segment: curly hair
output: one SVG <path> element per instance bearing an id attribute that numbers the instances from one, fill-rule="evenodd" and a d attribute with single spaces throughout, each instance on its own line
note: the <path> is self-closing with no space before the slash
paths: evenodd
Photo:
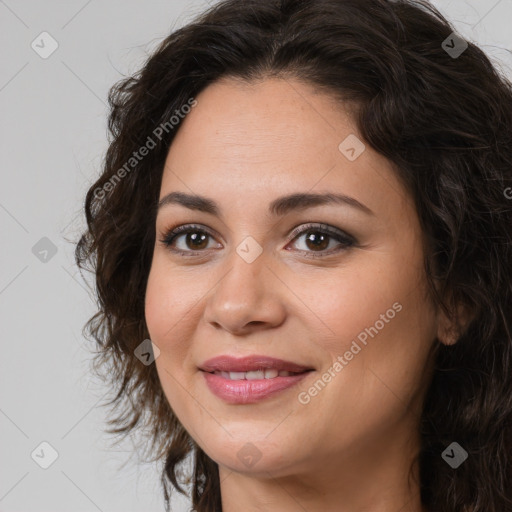
<path id="1" fill-rule="evenodd" d="M 109 403 L 112 413 L 109 432 L 125 435 L 137 428 L 146 427 L 154 460 L 163 461 L 162 484 L 167 507 L 173 489 L 186 495 L 183 485 L 192 483 L 191 498 L 195 511 L 221 511 L 218 465 L 201 450 L 181 424 L 165 398 L 154 364 L 145 366 L 133 355 L 137 346 L 149 336 L 145 320 L 145 293 L 155 239 L 156 211 L 165 159 L 183 116 L 179 115 L 205 87 L 224 76 L 253 82 L 267 77 L 290 78 L 314 85 L 343 103 L 355 105 L 354 116 L 362 139 L 391 162 L 399 178 L 412 198 L 430 247 L 424 258 L 425 273 L 435 304 L 456 322 L 455 304 L 469 310 L 471 321 L 457 332 L 457 343 L 447 345 L 436 340 L 435 369 L 425 399 L 420 423 L 421 449 L 418 457 L 422 505 L 435 512 L 512 512 L 512 193 L 512 130 L 512 83 L 472 41 L 458 56 L 447 50 L 455 46 L 454 27 L 426 0 L 224 0 L 163 40 L 137 73 L 118 82 L 109 90 L 109 144 L 100 176 L 87 192 L 85 203 L 86 228 L 76 245 L 75 256 L 78 268 L 93 270 L 99 310 L 87 323 L 83 332 L 96 341 L 95 367 L 116 391 Z M 442 459 L 441 452 L 455 440 L 468 452 L 469 458 L 455 471 Z M 187 480 L 181 470 L 189 454 L 193 455 L 193 472 Z M 143 147 L 149 148 L 143 159 L 132 156 Z"/>

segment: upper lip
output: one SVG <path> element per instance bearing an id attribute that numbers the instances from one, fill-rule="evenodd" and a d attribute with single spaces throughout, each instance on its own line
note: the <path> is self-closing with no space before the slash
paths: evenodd
<path id="1" fill-rule="evenodd" d="M 313 370 L 313 368 L 305 366 L 293 362 L 262 355 L 253 355 L 240 358 L 227 355 L 222 355 L 207 360 L 199 366 L 200 370 L 207 372 L 223 371 L 230 372 L 243 372 L 267 369 L 274 369 L 299 373 L 309 370 Z"/>

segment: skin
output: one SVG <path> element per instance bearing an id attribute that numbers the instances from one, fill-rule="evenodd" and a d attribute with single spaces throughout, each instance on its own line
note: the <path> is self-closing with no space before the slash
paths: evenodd
<path id="1" fill-rule="evenodd" d="M 151 338 L 161 352 L 155 363 L 165 395 L 178 418 L 200 447 L 219 465 L 223 511 L 258 511 L 425 512 L 420 503 L 416 465 L 408 482 L 408 472 L 420 446 L 418 427 L 421 404 L 432 370 L 430 351 L 437 337 L 447 343 L 445 324 L 428 297 L 423 267 L 423 236 L 412 200 L 398 181 L 389 162 L 369 147 L 352 162 L 337 147 L 349 135 L 358 133 L 350 112 L 328 95 L 297 81 L 273 78 L 250 83 L 225 78 L 209 86 L 197 98 L 198 104 L 181 124 L 166 161 L 159 198 L 176 191 L 209 197 L 219 204 L 221 217 L 172 204 L 161 207 L 156 220 L 156 240 L 146 296 L 146 321 Z M 236 355 L 264 354 L 316 368 L 297 386 L 254 404 L 230 405 L 210 392 L 198 367 L 206 359 L 223 354 Z M 349 206 L 330 204 L 271 218 L 266 209 L 273 199 L 295 192 L 335 192 L 354 197 L 373 211 L 371 216 Z M 403 307 L 307 404 L 299 403 L 298 393 L 308 390 L 366 328 L 372 326 L 397 302 Z M 309 223 L 325 223 L 357 239 L 355 246 L 331 252 L 341 245 L 333 238 L 318 250 L 303 234 L 290 238 L 293 228 Z M 160 241 L 169 229 L 192 222 L 213 233 L 199 250 L 182 234 L 175 242 L 177 248 L 196 254 L 190 257 L 174 254 Z M 249 264 L 235 250 L 250 235 L 262 248 L 262 254 Z M 249 468 L 237 454 L 249 442 L 262 457 Z M 332 254 L 314 259 L 306 256 L 323 252 Z"/>

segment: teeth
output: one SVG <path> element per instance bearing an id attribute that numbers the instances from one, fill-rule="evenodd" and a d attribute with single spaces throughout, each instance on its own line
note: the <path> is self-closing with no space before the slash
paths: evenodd
<path id="1" fill-rule="evenodd" d="M 266 379 L 270 379 L 274 378 L 278 376 L 282 377 L 286 377 L 291 376 L 296 374 L 295 372 L 273 369 L 263 369 L 265 370 L 260 370 L 244 372 L 235 372 L 215 371 L 214 374 L 219 375 L 225 379 L 236 380 L 247 380 Z"/>
<path id="2" fill-rule="evenodd" d="M 259 370 L 257 371 L 252 371 L 246 372 L 245 377 L 248 380 L 264 379 L 265 377 L 264 372 L 263 370 Z"/>

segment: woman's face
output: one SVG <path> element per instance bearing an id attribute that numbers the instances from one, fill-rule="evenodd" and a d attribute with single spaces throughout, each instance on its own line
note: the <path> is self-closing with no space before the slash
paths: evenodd
<path id="1" fill-rule="evenodd" d="M 161 352 L 155 362 L 164 393 L 178 418 L 202 449 L 225 470 L 273 476 L 337 470 L 337 479 L 349 460 L 351 470 L 381 461 L 393 463 L 408 457 L 418 444 L 416 432 L 421 398 L 429 377 L 428 355 L 437 333 L 437 315 L 427 296 L 423 268 L 422 234 L 413 202 L 396 178 L 389 162 L 369 147 L 360 146 L 354 120 L 330 97 L 300 82 L 271 79 L 249 84 L 227 79 L 214 83 L 197 96 L 197 106 L 186 116 L 170 149 L 164 169 L 160 198 L 177 193 L 201 197 L 201 201 L 188 199 L 181 204 L 168 197 L 157 213 L 156 240 L 146 296 L 146 319 L 151 339 Z M 201 370 L 212 357 L 258 355 L 294 363 L 312 371 L 268 380 L 261 373 L 212 374 Z M 251 360 L 257 372 L 259 365 L 267 368 L 267 377 L 273 377 L 283 363 Z M 170 230 L 191 224 L 189 233 L 178 233 L 169 246 L 162 242 Z M 314 194 L 317 200 L 282 200 L 293 194 Z M 327 201 L 326 194 L 345 196 L 347 200 Z M 232 360 L 222 372 L 236 367 Z"/>

